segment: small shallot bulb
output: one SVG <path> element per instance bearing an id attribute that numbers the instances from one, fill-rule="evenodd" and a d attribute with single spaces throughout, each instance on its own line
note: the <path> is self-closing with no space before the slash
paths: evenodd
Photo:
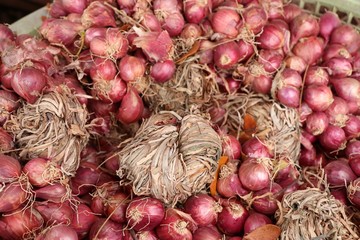
<path id="1" fill-rule="evenodd" d="M 306 131 L 316 136 L 322 134 L 328 126 L 329 124 L 329 119 L 325 113 L 323 112 L 314 112 L 308 116 L 306 120 L 306 128 L 305 126 Z"/>
<path id="2" fill-rule="evenodd" d="M 206 194 L 198 194 L 190 197 L 185 201 L 184 206 L 184 211 L 189 214 L 191 215 L 191 216 L 198 225 L 199 226 L 203 226 L 214 225 L 216 222 L 218 217 L 218 213 L 222 211 L 222 208 L 220 204 L 212 197 Z"/>
<path id="3" fill-rule="evenodd" d="M 231 9 L 223 8 L 219 8 L 211 17 L 211 24 L 215 32 L 218 33 L 222 34 L 230 38 L 236 37 L 239 33 L 239 25 L 240 27 L 242 21 L 241 20 L 240 16 L 235 10 Z"/>
<path id="4" fill-rule="evenodd" d="M 236 42 L 232 41 L 220 45 L 214 48 L 214 61 L 216 66 L 222 69 L 228 69 L 234 66 L 241 58 L 241 53 L 239 45 Z"/>
<path id="5" fill-rule="evenodd" d="M 198 24 L 202 22 L 208 15 L 211 8 L 211 0 L 188 0 L 184 2 L 184 14 L 187 21 L 187 22 L 192 23 Z"/>
<path id="6" fill-rule="evenodd" d="M 240 165 L 240 167 L 238 173 L 241 182 L 243 186 L 250 190 L 255 191 L 257 191 L 269 186 L 270 182 L 270 177 L 269 172 L 265 165 L 259 161 L 255 159 L 248 159 Z"/>
<path id="7" fill-rule="evenodd" d="M 174 76 L 176 69 L 176 67 L 174 61 L 169 59 L 164 61 L 155 63 L 151 68 L 150 72 L 150 76 L 151 76 L 153 80 L 159 83 L 163 83 L 168 81 Z"/>
<path id="8" fill-rule="evenodd" d="M 284 46 L 285 40 L 284 32 L 277 26 L 273 24 L 269 24 L 265 25 L 262 31 L 260 36 L 257 39 L 258 43 L 259 41 L 259 46 L 264 49 L 276 49 L 280 48 Z"/>
<path id="9" fill-rule="evenodd" d="M 317 84 L 318 85 L 327 85 L 329 82 L 329 75 L 325 69 L 325 68 L 317 66 L 313 66 L 307 69 L 306 76 L 304 77 L 305 85 Z"/>
<path id="10" fill-rule="evenodd" d="M 298 43 L 293 47 L 293 53 L 297 56 L 302 58 L 307 64 L 312 65 L 317 62 L 320 58 L 323 52 L 324 46 L 324 41 L 322 38 L 316 37 L 310 37 L 308 38 L 304 38 L 300 39 Z"/>
<path id="11" fill-rule="evenodd" d="M 330 88 L 330 87 L 323 85 L 308 85 L 304 90 L 304 94 L 303 98 L 304 100 L 313 111 L 323 111 L 327 109 L 331 104 L 334 100 L 332 92 Z"/>
<path id="12" fill-rule="evenodd" d="M 119 63 L 119 70 L 121 79 L 122 79 L 127 82 L 131 81 L 135 81 L 140 78 L 144 76 L 145 72 L 145 66 L 144 62 L 140 59 L 136 57 L 128 55 L 127 55 L 121 59 Z"/>
<path id="13" fill-rule="evenodd" d="M 295 18 L 293 20 L 290 24 L 290 29 L 292 36 L 291 41 L 293 46 L 299 39 L 306 37 L 315 36 L 317 36 L 320 30 L 319 24 L 318 21 L 313 15 L 307 13 L 303 13 L 299 15 Z"/>
<path id="14" fill-rule="evenodd" d="M 267 22 L 267 16 L 266 11 L 262 7 L 257 5 L 253 5 L 244 9 L 244 12 L 242 13 L 245 25 L 247 29 L 251 30 L 253 34 L 259 34 Z"/>

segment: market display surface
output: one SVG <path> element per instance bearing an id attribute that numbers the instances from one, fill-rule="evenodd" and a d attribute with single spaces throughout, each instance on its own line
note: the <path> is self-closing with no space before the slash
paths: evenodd
<path id="1" fill-rule="evenodd" d="M 167 240 L 345 240 L 360 239 L 360 50 L 359 19 L 324 8 L 316 10 L 281 0 L 55 0 L 47 6 L 48 15 L 41 19 L 40 27 L 28 34 L 19 34 L 4 24 L 0 25 L 0 240 L 16 239 Z"/>

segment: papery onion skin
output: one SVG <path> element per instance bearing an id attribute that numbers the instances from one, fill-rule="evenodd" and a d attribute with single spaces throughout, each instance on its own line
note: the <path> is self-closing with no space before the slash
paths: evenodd
<path id="1" fill-rule="evenodd" d="M 228 235 L 233 235 L 239 233 L 243 230 L 244 224 L 249 214 L 248 212 L 242 204 L 238 200 L 234 199 L 228 199 L 230 200 L 225 200 L 225 202 L 221 205 L 223 205 L 223 209 L 219 214 L 218 220 L 217 223 L 217 227 L 224 233 Z"/>
<path id="2" fill-rule="evenodd" d="M 262 189 L 266 187 L 270 184 L 270 178 L 268 170 L 261 162 L 257 162 L 257 160 L 255 159 L 248 159 L 240 165 L 238 173 L 239 177 L 240 180 L 243 186 L 248 189 L 253 191 L 257 191 Z"/>
<path id="3" fill-rule="evenodd" d="M 325 47 L 322 58 L 325 62 L 335 57 L 340 58 L 350 59 L 351 57 L 351 55 L 345 47 L 346 46 L 344 46 L 340 44 L 330 44 Z"/>
<path id="4" fill-rule="evenodd" d="M 349 109 L 347 102 L 343 99 L 339 97 L 335 96 L 334 95 L 334 100 L 332 104 L 327 108 L 325 112 L 327 114 L 330 123 L 337 126 L 343 127 L 345 126 L 348 119 Z"/>
<path id="5" fill-rule="evenodd" d="M 327 164 L 324 168 L 325 173 L 327 176 L 327 181 L 329 185 L 333 187 L 346 186 L 351 182 L 355 180 L 357 177 L 354 173 L 350 167 L 348 163 L 342 160 L 334 160 Z"/>
<path id="6" fill-rule="evenodd" d="M 210 196 L 206 194 L 198 194 L 196 195 L 191 196 L 185 201 L 184 206 L 184 211 L 189 214 L 191 215 L 191 216 L 198 225 L 198 226 L 202 227 L 215 224 L 217 220 L 218 214 L 222 209 L 222 208 L 219 203 L 215 201 L 215 199 Z"/>
<path id="7" fill-rule="evenodd" d="M 129 226 L 136 231 L 147 231 L 152 230 L 160 224 L 163 219 L 165 215 L 165 209 L 163 203 L 159 200 L 154 198 L 148 197 L 141 197 L 132 199 L 128 206 L 126 210 L 126 217 L 128 221 Z"/>
<path id="8" fill-rule="evenodd" d="M 272 224 L 272 223 L 271 219 L 267 216 L 263 214 L 256 212 L 251 212 L 249 216 L 245 221 L 244 226 L 244 233 L 245 235 L 251 232 L 257 228 L 266 224 Z"/>

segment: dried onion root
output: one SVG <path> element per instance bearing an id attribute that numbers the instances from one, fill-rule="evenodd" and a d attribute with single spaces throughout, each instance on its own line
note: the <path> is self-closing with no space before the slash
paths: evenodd
<path id="1" fill-rule="evenodd" d="M 131 184 L 135 194 L 148 196 L 150 195 L 163 201 L 165 204 L 174 206 L 178 202 L 183 202 L 194 193 L 199 192 L 205 188 L 207 184 L 211 182 L 217 167 L 217 162 L 221 153 L 221 141 L 218 135 L 210 126 L 209 121 L 198 115 L 192 114 L 181 117 L 173 112 L 163 112 L 152 116 L 143 123 L 135 136 L 127 141 L 125 147 L 119 151 L 118 155 L 120 160 L 120 168 L 117 173 L 122 179 L 121 184 Z"/>
<path id="2" fill-rule="evenodd" d="M 266 95 L 249 92 L 229 95 L 225 99 L 217 97 L 218 105 L 222 103 L 221 107 L 225 109 L 226 113 L 223 121 L 221 125 L 227 126 L 228 130 L 236 136 L 239 137 L 244 130 L 244 118 L 246 114 L 251 115 L 256 121 L 257 128 L 255 134 L 260 139 L 261 139 L 273 154 L 275 158 L 282 156 L 288 157 L 293 163 L 297 163 L 300 152 L 300 134 L 299 115 L 296 109 L 286 107 L 271 99 Z"/>
<path id="3" fill-rule="evenodd" d="M 59 164 L 62 170 L 65 175 L 73 176 L 78 168 L 80 160 L 80 153 L 87 143 L 89 138 L 89 134 L 86 128 L 86 123 L 88 119 L 88 114 L 86 110 L 78 101 L 76 97 L 71 94 L 70 90 L 64 87 L 62 93 L 54 92 L 42 95 L 40 99 L 33 104 L 25 104 L 5 123 L 4 128 L 15 136 L 16 142 L 19 151 L 19 157 L 24 160 L 28 160 L 38 157 L 49 159 L 53 162 Z"/>
<path id="4" fill-rule="evenodd" d="M 299 190 L 285 195 L 282 201 L 281 213 L 279 210 L 276 214 L 278 220 L 278 224 L 282 229 L 280 240 L 285 240 L 302 239 L 306 240 L 315 239 L 343 239 L 352 240 L 359 239 L 360 236 L 355 224 L 350 221 L 346 213 L 344 206 L 337 200 L 330 195 L 327 191 L 323 191 L 317 188 L 310 188 L 303 190 Z"/>

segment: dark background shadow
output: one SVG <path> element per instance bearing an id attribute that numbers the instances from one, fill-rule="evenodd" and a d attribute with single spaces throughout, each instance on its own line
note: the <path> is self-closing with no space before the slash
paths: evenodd
<path id="1" fill-rule="evenodd" d="M 0 23 L 5 23 L 10 24 L 29 14 L 34 11 L 46 5 L 47 4 L 52 2 L 52 0 L 0 0 Z"/>

